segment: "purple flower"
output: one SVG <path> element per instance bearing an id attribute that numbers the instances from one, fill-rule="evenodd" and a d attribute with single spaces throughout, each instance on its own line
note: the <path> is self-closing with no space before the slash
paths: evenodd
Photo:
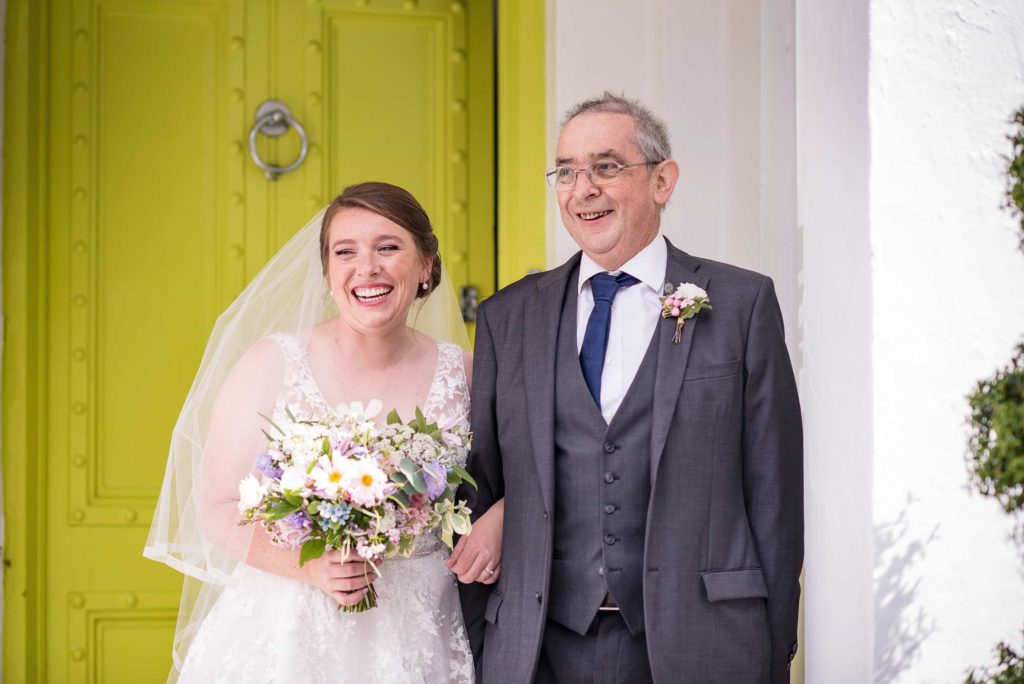
<path id="1" fill-rule="evenodd" d="M 309 515 L 304 511 L 297 511 L 284 518 L 284 522 L 288 525 L 297 529 L 312 529 L 312 521 Z"/>
<path id="2" fill-rule="evenodd" d="M 273 479 L 279 479 L 282 473 L 282 469 L 275 464 L 272 458 L 269 454 L 265 453 L 257 457 L 256 465 L 258 470 L 266 476 Z"/>
<path id="3" fill-rule="evenodd" d="M 422 473 L 426 482 L 427 488 L 427 497 L 431 500 L 435 500 L 444 492 L 447 487 L 447 474 L 445 468 L 437 462 L 431 462 L 423 466 Z"/>

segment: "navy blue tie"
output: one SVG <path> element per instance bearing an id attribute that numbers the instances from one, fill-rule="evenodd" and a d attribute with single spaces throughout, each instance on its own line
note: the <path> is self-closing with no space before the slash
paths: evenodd
<path id="1" fill-rule="evenodd" d="M 624 272 L 616 276 L 605 273 L 599 273 L 589 278 L 594 300 L 594 307 L 588 320 L 580 355 L 580 362 L 585 381 L 598 407 L 601 408 L 601 379 L 605 358 L 610 325 L 612 303 L 619 288 L 639 283 L 638 279 Z"/>

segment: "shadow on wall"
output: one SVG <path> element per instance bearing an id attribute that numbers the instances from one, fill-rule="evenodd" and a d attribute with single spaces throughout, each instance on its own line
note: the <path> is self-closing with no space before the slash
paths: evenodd
<path id="1" fill-rule="evenodd" d="M 874 682 L 883 684 L 896 681 L 901 673 L 909 669 L 918 658 L 921 645 L 935 630 L 935 621 L 927 615 L 923 607 L 915 605 L 915 597 L 920 581 L 911 570 L 925 557 L 927 548 L 937 537 L 939 525 L 935 526 L 925 540 L 910 539 L 907 515 L 911 502 L 908 496 L 908 502 L 895 521 L 875 525 L 874 532 L 876 565 L 875 578 L 875 617 Z"/>

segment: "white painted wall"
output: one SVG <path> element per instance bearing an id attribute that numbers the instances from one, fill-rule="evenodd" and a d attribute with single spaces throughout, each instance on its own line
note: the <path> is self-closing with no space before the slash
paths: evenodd
<path id="1" fill-rule="evenodd" d="M 1012 523 L 994 502 L 965 490 L 966 400 L 974 383 L 1008 361 L 1014 343 L 1024 338 L 1024 255 L 1017 251 L 1013 218 L 1002 209 L 1008 119 L 1024 102 L 1024 5 L 1016 0 L 997 0 L 924 3 L 913 0 L 872 0 L 871 5 L 870 113 L 871 137 L 872 356 L 875 565 L 875 681 L 894 682 L 960 681 L 966 667 L 991 662 L 991 648 L 1002 638 L 1019 646 L 1024 619 L 1024 585 L 1020 550 L 1006 540 Z"/>
<path id="2" fill-rule="evenodd" d="M 559 0 L 553 3 L 553 87 L 550 94 L 556 119 L 551 122 L 553 144 L 562 115 L 574 104 L 609 90 L 642 100 L 669 125 L 675 159 L 681 163 L 682 175 L 674 197 L 664 216 L 664 232 L 682 249 L 707 257 L 722 257 L 735 251 L 748 266 L 759 264 L 758 198 L 759 168 L 759 21 L 738 9 L 747 2 L 728 0 L 719 3 L 648 0 L 596 2 L 589 0 Z M 561 225 L 551 190 L 551 226 L 555 228 L 551 264 L 561 263 L 578 249 Z M 604 50 L 594 49 L 600 43 L 612 46 Z"/>

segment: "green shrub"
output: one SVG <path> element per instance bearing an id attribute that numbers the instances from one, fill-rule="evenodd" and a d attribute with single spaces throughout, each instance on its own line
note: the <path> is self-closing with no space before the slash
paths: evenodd
<path id="1" fill-rule="evenodd" d="M 1001 643 L 995 648 L 999 661 L 997 665 L 980 670 L 973 668 L 968 672 L 968 677 L 963 684 L 1024 684 L 1024 657 L 1006 643 Z"/>
<path id="2" fill-rule="evenodd" d="M 1019 220 L 1020 224 L 1020 248 L 1024 252 L 1024 106 L 1013 115 L 1011 122 L 1016 125 L 1014 132 L 1007 136 L 1012 148 L 1012 155 L 1008 160 L 1007 178 L 1006 205 Z"/>
<path id="3" fill-rule="evenodd" d="M 1024 344 L 1020 344 L 1009 364 L 990 378 L 979 381 L 974 392 L 969 398 L 971 411 L 968 461 L 972 481 L 981 493 L 996 498 L 1008 513 L 1024 511 Z"/>

